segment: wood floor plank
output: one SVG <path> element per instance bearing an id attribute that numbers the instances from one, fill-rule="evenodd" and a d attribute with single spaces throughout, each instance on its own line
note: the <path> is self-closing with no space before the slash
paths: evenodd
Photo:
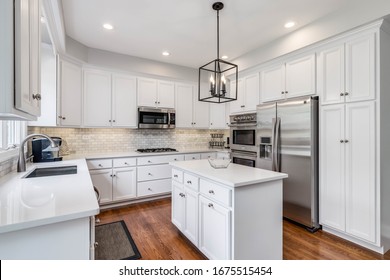
<path id="1" fill-rule="evenodd" d="M 142 260 L 203 260 L 207 258 L 189 241 L 185 238 L 175 226 L 171 222 L 171 200 L 168 198 L 161 200 L 136 204 L 120 208 L 102 211 L 98 216 L 101 224 L 124 220 L 142 256 Z M 283 221 L 283 259 L 288 260 L 390 260 L 390 250 L 386 255 L 382 255 L 320 230 L 314 233 L 311 233 L 305 229 L 295 224 L 288 221 Z"/>

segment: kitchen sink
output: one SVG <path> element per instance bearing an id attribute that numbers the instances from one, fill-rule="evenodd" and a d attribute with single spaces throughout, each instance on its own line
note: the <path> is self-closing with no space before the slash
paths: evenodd
<path id="1" fill-rule="evenodd" d="M 42 177 L 51 176 L 66 175 L 73 174 L 77 174 L 77 168 L 76 164 L 71 166 L 67 166 L 47 167 L 39 167 L 35 169 L 30 173 L 26 176 L 23 178 L 29 178 Z"/>

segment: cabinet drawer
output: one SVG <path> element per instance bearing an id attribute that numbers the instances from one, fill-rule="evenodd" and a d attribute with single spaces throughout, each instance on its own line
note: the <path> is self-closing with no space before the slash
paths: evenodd
<path id="1" fill-rule="evenodd" d="M 161 165 L 147 166 L 137 167 L 137 175 L 138 181 L 142 181 L 155 180 L 171 178 L 172 174 L 172 166 L 168 165 L 169 164 L 165 164 Z"/>
<path id="2" fill-rule="evenodd" d="M 112 159 L 98 159 L 94 160 L 88 160 L 87 163 L 89 169 L 99 169 L 108 168 L 112 168 Z"/>
<path id="3" fill-rule="evenodd" d="M 229 189 L 214 183 L 201 179 L 200 180 L 200 193 L 207 197 L 208 197 L 225 205 L 230 206 L 231 206 L 231 190 Z"/>
<path id="4" fill-rule="evenodd" d="M 185 160 L 199 160 L 201 156 L 199 155 L 201 154 L 185 154 Z"/>
<path id="5" fill-rule="evenodd" d="M 136 166 L 136 158 L 117 158 L 113 159 L 113 167 L 123 167 Z"/>
<path id="6" fill-rule="evenodd" d="M 145 157 L 139 157 L 137 160 L 137 165 L 145 165 L 162 164 L 176 161 L 180 161 L 184 160 L 184 156 L 182 155 L 176 154 L 178 155 L 155 156 Z"/>
<path id="7" fill-rule="evenodd" d="M 200 156 L 201 159 L 215 158 L 217 157 L 217 153 L 216 152 L 213 152 L 209 153 L 202 153 Z"/>
<path id="8" fill-rule="evenodd" d="M 183 171 L 179 170 L 173 168 L 172 171 L 172 179 L 180 183 L 183 183 Z"/>
<path id="9" fill-rule="evenodd" d="M 188 187 L 197 192 L 199 191 L 199 178 L 195 176 L 185 173 L 184 174 L 184 185 Z"/>
<path id="10" fill-rule="evenodd" d="M 139 197 L 156 195 L 165 193 L 169 193 L 171 192 L 172 184 L 171 179 L 163 179 L 165 180 L 160 180 L 144 182 L 141 182 L 137 184 L 137 196 Z"/>

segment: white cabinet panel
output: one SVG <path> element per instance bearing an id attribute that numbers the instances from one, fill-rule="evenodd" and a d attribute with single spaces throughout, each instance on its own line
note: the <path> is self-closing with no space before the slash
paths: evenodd
<path id="1" fill-rule="evenodd" d="M 315 74 L 315 55 L 313 54 L 308 56 L 303 57 L 290 61 L 286 62 L 286 75 L 285 73 L 286 81 L 286 87 L 285 94 L 287 98 L 291 98 L 301 96 L 314 94 L 316 89 L 315 88 L 315 83 L 316 79 Z"/>
<path id="2" fill-rule="evenodd" d="M 198 245 L 198 196 L 197 192 L 195 192 L 186 187 L 184 187 L 185 193 L 184 192 L 185 198 L 185 215 L 183 232 L 192 243 L 196 246 Z"/>
<path id="3" fill-rule="evenodd" d="M 285 77 L 284 64 L 277 64 L 272 66 L 261 71 L 261 93 L 260 97 L 262 102 L 272 101 L 279 100 L 284 98 L 283 94 L 285 89 Z"/>
<path id="4" fill-rule="evenodd" d="M 172 188 L 171 183 L 171 179 L 166 179 L 162 180 L 148 181 L 142 182 L 138 182 L 137 187 L 137 195 L 138 197 L 151 196 L 170 193 Z"/>
<path id="5" fill-rule="evenodd" d="M 165 81 L 158 81 L 158 97 L 157 101 L 158 107 L 167 108 L 175 108 L 175 86 L 173 82 Z"/>
<path id="6" fill-rule="evenodd" d="M 210 124 L 209 128 L 212 129 L 227 129 L 226 110 L 226 105 L 225 103 L 219 104 L 215 104 L 211 103 L 209 106 L 210 110 Z"/>
<path id="7" fill-rule="evenodd" d="M 137 89 L 138 100 L 137 101 L 138 106 L 157 106 L 157 81 L 153 79 L 142 78 L 138 78 Z"/>
<path id="8" fill-rule="evenodd" d="M 112 170 L 110 169 L 101 169 L 99 170 L 90 170 L 91 179 L 93 184 L 98 190 L 100 194 L 100 204 L 110 203 L 111 202 L 113 197 L 112 188 Z"/>
<path id="9" fill-rule="evenodd" d="M 137 114 L 136 97 L 137 99 L 136 90 L 136 78 L 131 76 L 125 75 L 113 74 L 112 77 L 112 125 L 116 127 L 137 127 Z"/>
<path id="10" fill-rule="evenodd" d="M 238 100 L 229 102 L 230 108 L 230 113 L 239 113 L 243 111 L 245 107 L 245 101 L 244 84 L 242 79 L 237 80 L 239 81 L 231 81 L 230 84 L 231 93 L 232 97 L 237 95 L 237 99 Z M 236 94 L 236 87 L 238 92 Z"/>
<path id="11" fill-rule="evenodd" d="M 172 211 L 171 215 L 172 223 L 179 229 L 183 231 L 184 227 L 185 219 L 185 200 L 184 187 L 183 185 L 173 181 L 172 184 Z"/>
<path id="12" fill-rule="evenodd" d="M 185 154 L 184 160 L 199 160 L 201 158 L 200 154 Z"/>
<path id="13" fill-rule="evenodd" d="M 136 197 L 136 188 L 137 184 L 136 177 L 136 167 L 131 168 L 119 168 L 113 170 L 113 201 L 124 200 L 134 198 Z"/>
<path id="14" fill-rule="evenodd" d="M 259 102 L 259 73 L 254 74 L 250 75 L 238 80 L 238 87 L 237 100 L 230 102 L 230 113 L 240 113 L 250 111 L 255 111 L 257 106 Z M 232 93 L 235 93 L 236 81 L 231 81 L 230 88 L 232 89 Z"/>
<path id="15" fill-rule="evenodd" d="M 109 72 L 92 69 L 85 69 L 84 72 L 84 125 L 93 127 L 108 126 L 112 125 L 111 124 L 111 73 Z"/>
<path id="16" fill-rule="evenodd" d="M 170 178 L 172 173 L 171 173 L 172 168 L 171 166 L 167 164 L 162 164 L 164 165 L 154 165 L 137 167 L 137 179 L 139 182 L 143 181 L 156 180 L 168 178 Z"/>

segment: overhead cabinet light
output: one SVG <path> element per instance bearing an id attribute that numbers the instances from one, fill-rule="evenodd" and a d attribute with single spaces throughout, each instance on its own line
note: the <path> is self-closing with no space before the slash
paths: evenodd
<path id="1" fill-rule="evenodd" d="M 213 9 L 217 11 L 217 58 L 214 60 L 204 65 L 199 68 L 198 93 L 198 99 L 199 101 L 215 103 L 224 103 L 237 100 L 238 83 L 235 83 L 235 89 L 229 88 L 228 77 L 238 81 L 238 66 L 219 58 L 219 11 L 223 9 L 224 5 L 222 2 L 217 2 L 212 5 Z"/>

